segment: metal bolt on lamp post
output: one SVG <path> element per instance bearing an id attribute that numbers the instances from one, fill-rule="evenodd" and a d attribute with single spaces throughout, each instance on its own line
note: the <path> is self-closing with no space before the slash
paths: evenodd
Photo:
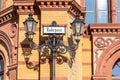
<path id="1" fill-rule="evenodd" d="M 51 75 L 52 80 L 55 80 L 55 60 L 57 56 L 58 52 L 60 54 L 64 54 L 68 51 L 75 51 L 78 47 L 78 46 L 80 39 L 78 39 L 78 36 L 82 35 L 84 24 L 80 19 L 78 14 L 77 16 L 76 14 L 76 18 L 75 19 L 71 24 L 73 32 L 73 35 L 71 35 L 75 37 L 76 44 L 74 43 L 73 42 L 72 47 L 64 45 L 63 41 L 60 35 L 63 35 L 61 34 L 52 33 L 54 34 L 48 34 L 48 38 L 49 39 L 45 40 L 45 43 L 41 45 L 40 45 L 36 48 L 35 49 L 36 49 L 42 53 L 44 53 L 41 55 L 45 57 L 49 56 L 50 57 L 52 62 L 51 64 L 52 68 L 52 74 L 51 72 L 52 77 Z M 25 21 L 24 23 L 23 21 L 24 27 L 25 25 L 26 35 L 29 41 L 30 47 L 32 49 L 34 49 L 35 42 L 34 44 L 33 39 L 33 37 L 35 33 L 35 30 L 37 23 L 32 16 L 32 14 L 29 14 L 28 20 L 27 18 Z M 57 26 L 57 25 L 56 21 L 53 21 L 52 24 L 51 28 L 52 26 L 53 28 Z"/>

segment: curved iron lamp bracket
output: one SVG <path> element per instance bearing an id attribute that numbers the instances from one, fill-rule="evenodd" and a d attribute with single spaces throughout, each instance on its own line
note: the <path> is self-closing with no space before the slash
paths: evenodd
<path id="1" fill-rule="evenodd" d="M 77 43 L 75 44 L 74 42 L 72 45 L 68 45 L 68 46 L 63 43 L 62 38 L 64 36 L 54 34 L 53 35 L 49 35 L 48 38 L 48 40 L 45 40 L 45 43 L 37 47 L 36 46 L 36 45 L 33 41 L 32 39 L 29 39 L 30 44 L 30 48 L 34 50 L 36 50 L 36 49 L 41 53 L 42 61 L 41 63 L 45 62 L 46 57 L 48 59 L 49 59 L 52 53 L 49 51 L 52 51 L 50 50 L 55 51 L 55 56 L 56 58 L 58 54 L 59 55 L 64 54 L 68 52 L 75 51 L 78 49 L 78 44 L 80 40 L 75 42 Z"/>

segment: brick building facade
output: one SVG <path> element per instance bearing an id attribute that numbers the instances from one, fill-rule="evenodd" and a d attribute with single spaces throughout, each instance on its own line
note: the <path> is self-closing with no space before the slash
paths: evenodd
<path id="1" fill-rule="evenodd" d="M 34 18 L 38 23 L 36 31 L 36 35 L 34 37 L 34 42 L 41 45 L 45 41 L 46 37 L 47 36 L 43 34 L 43 25 L 51 25 L 52 21 L 56 21 L 58 25 L 65 25 L 66 29 L 66 33 L 63 37 L 63 40 L 66 45 L 70 44 L 68 38 L 71 32 L 70 25 L 70 24 L 74 19 L 76 14 L 79 13 L 80 15 L 80 19 L 85 22 L 87 11 L 85 3 L 86 0 L 0 0 L 0 76 L 1 80 L 50 80 L 51 74 L 49 60 L 46 60 L 46 63 L 42 64 L 41 61 L 41 53 L 36 50 L 32 50 L 29 48 L 29 44 L 27 39 L 26 39 L 24 27 L 23 23 L 28 17 L 28 13 L 32 13 Z M 56 80 L 120 80 L 119 76 L 115 77 L 112 75 L 112 71 L 114 67 L 115 64 L 120 61 L 120 28 L 120 24 L 118 23 L 117 8 L 117 0 L 107 0 L 108 6 L 107 14 L 108 22 L 106 23 L 98 23 L 86 24 L 84 28 L 83 34 L 80 38 L 79 48 L 74 52 L 70 52 L 73 54 L 71 55 L 69 53 L 61 55 L 67 59 L 60 64 L 56 63 Z"/>

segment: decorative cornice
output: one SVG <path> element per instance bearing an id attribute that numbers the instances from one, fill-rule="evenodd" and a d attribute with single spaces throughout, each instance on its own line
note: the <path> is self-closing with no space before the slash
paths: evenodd
<path id="1" fill-rule="evenodd" d="M 68 10 L 69 9 L 71 4 L 71 0 L 36 0 L 36 2 L 37 2 L 40 9 L 41 10 Z"/>
<path id="2" fill-rule="evenodd" d="M 84 21 L 85 13 L 85 7 L 81 7 L 75 0 L 12 0 L 14 1 L 14 5 L 16 8 L 18 13 L 21 14 L 26 14 L 33 13 L 33 14 L 38 11 L 39 13 L 39 10 L 44 11 L 42 10 L 46 10 L 49 11 L 47 10 L 53 11 L 51 10 L 60 11 L 66 11 L 73 16 L 75 16 L 78 12 L 80 14 L 80 18 Z"/>
<path id="3" fill-rule="evenodd" d="M 9 7 L 1 11 L 0 12 L 0 25 L 10 20 L 16 15 L 16 11 L 14 11 L 14 7 L 12 6 Z"/>
<path id="4" fill-rule="evenodd" d="M 36 1 L 38 5 L 40 10 L 62 10 L 67 11 L 74 16 L 78 13 L 80 14 L 82 20 L 84 18 L 85 14 L 85 7 L 81 7 L 75 0 L 36 0 Z"/>
<path id="5" fill-rule="evenodd" d="M 74 16 L 78 13 L 80 14 L 80 18 L 83 20 L 84 20 L 85 14 L 85 8 L 80 6 L 75 0 L 65 0 L 67 1 L 61 0 L 35 0 L 37 1 L 33 0 L 12 0 L 14 1 L 14 5 L 11 6 L 1 11 L 0 12 L 0 24 L 2 24 L 12 19 L 13 19 L 14 16 L 16 16 L 16 12 L 19 14 L 27 14 L 32 13 L 39 12 L 39 9 L 40 9 L 41 10 L 62 10 L 69 11 L 67 12 Z M 39 8 L 38 10 L 38 6 Z"/>
<path id="6" fill-rule="evenodd" d="M 89 27 L 90 31 L 92 35 L 105 35 L 103 34 L 108 35 L 106 34 L 110 35 L 113 34 L 111 35 L 115 35 L 120 34 L 120 24 L 90 24 Z"/>
<path id="7" fill-rule="evenodd" d="M 80 14 L 80 18 L 83 22 L 84 21 L 85 13 L 86 8 L 81 6 L 74 0 L 72 0 L 70 7 L 71 8 L 67 11 L 74 16 L 77 14 Z"/>
<path id="8" fill-rule="evenodd" d="M 34 13 L 34 8 L 35 0 L 13 0 L 14 4 L 15 8 L 16 7 L 18 14 L 25 14 Z"/>

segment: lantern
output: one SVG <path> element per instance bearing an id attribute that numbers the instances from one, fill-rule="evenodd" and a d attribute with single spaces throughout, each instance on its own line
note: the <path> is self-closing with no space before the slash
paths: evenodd
<path id="1" fill-rule="evenodd" d="M 73 32 L 74 37 L 75 36 L 79 36 L 82 35 L 84 24 L 80 19 L 78 14 L 77 14 L 75 19 L 71 24 Z"/>
<path id="2" fill-rule="evenodd" d="M 36 26 L 38 22 L 36 22 L 32 16 L 34 15 L 30 14 L 29 15 L 28 19 L 27 19 L 23 22 L 25 29 L 26 33 L 28 36 L 36 34 L 35 33 Z"/>

